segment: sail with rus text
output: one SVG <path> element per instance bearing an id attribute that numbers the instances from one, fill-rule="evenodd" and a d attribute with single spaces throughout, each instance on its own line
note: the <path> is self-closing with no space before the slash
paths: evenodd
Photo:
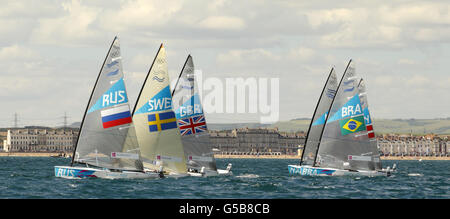
<path id="1" fill-rule="evenodd" d="M 93 90 L 84 116 L 82 122 L 79 135 L 72 162 L 72 167 L 74 163 L 82 163 L 105 168 L 122 170 L 143 171 L 142 164 L 139 158 L 139 149 L 132 121 L 131 113 L 124 81 L 121 58 L 119 39 L 115 37 L 105 60 L 99 74 Z"/>

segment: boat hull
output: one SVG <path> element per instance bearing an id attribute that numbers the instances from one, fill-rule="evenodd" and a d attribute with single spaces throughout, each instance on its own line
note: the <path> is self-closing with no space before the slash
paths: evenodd
<path id="1" fill-rule="evenodd" d="M 190 175 L 187 173 L 179 173 L 172 172 L 164 174 L 164 177 L 167 178 L 177 178 L 175 179 L 186 177 Z"/>
<path id="2" fill-rule="evenodd" d="M 203 173 L 197 172 L 188 172 L 189 176 L 200 177 L 206 177 L 217 176 L 226 175 L 224 176 L 232 175 L 232 172 L 229 170 L 216 169 L 218 170 L 216 171 L 211 170 L 207 170 Z"/>
<path id="3" fill-rule="evenodd" d="M 159 173 L 153 172 L 142 172 L 126 171 L 114 172 L 107 169 L 99 169 L 83 167 L 59 166 L 55 166 L 55 176 L 58 177 L 70 179 L 91 178 L 119 179 L 139 179 L 156 178 L 160 178 Z"/>
<path id="4" fill-rule="evenodd" d="M 221 175 L 233 175 L 233 174 L 231 170 L 224 169 L 226 170 L 221 169 L 217 169 L 218 174 Z"/>
<path id="5" fill-rule="evenodd" d="M 292 165 L 288 165 L 288 170 L 290 175 L 314 176 L 372 176 L 387 176 L 387 172 L 375 171 L 367 171 L 363 170 L 357 171 L 352 171 L 332 168 L 328 168 L 316 167 L 308 166 Z"/>

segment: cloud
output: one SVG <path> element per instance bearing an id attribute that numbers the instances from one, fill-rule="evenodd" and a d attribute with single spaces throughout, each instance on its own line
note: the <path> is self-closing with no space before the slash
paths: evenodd
<path id="1" fill-rule="evenodd" d="M 374 81 L 374 85 L 375 84 L 378 86 L 383 87 L 387 87 L 393 85 L 394 82 L 394 78 L 391 76 L 386 75 L 382 76 L 377 76 Z"/>
<path id="2" fill-rule="evenodd" d="M 86 1 L 71 0 L 53 1 L 44 0 L 39 1 L 6 1 L 0 9 L 0 80 L 3 100 L 8 99 L 8 107 L 1 110 L 0 114 L 10 115 L 25 108 L 35 118 L 43 111 L 56 116 L 66 110 L 75 121 L 80 120 L 90 92 L 111 40 L 116 35 L 120 36 L 127 89 L 131 98 L 136 96 L 160 43 L 165 43 L 167 49 L 170 78 L 176 78 L 188 54 L 193 55 L 196 68 L 202 70 L 205 78 L 214 77 L 221 79 L 228 77 L 280 78 L 280 119 L 310 116 L 313 110 L 330 68 L 334 66 L 339 78 L 349 59 L 355 59 L 358 74 L 365 79 L 369 89 L 370 103 L 373 113 L 381 117 L 407 117 L 424 116 L 426 111 L 450 116 L 446 110 L 450 105 L 440 101 L 441 107 L 435 107 L 434 97 L 448 99 L 450 89 L 447 66 L 450 37 L 450 7 L 446 1 L 365 1 L 361 2 L 324 0 L 320 2 L 251 0 L 238 3 L 225 0 L 199 1 L 171 0 L 162 2 L 154 0 Z M 413 103 L 416 99 L 426 100 L 428 109 Z"/>
<path id="3" fill-rule="evenodd" d="M 261 62 L 268 61 L 278 60 L 281 58 L 280 57 L 267 50 L 259 48 L 260 49 L 241 49 L 229 50 L 228 52 L 219 54 L 217 57 L 217 62 L 220 64 L 226 65 L 231 64 L 236 65 L 257 64 L 261 64 Z"/>
<path id="4" fill-rule="evenodd" d="M 315 58 L 316 57 L 316 53 L 315 50 L 307 47 L 299 47 L 299 48 L 291 50 L 289 56 L 292 59 L 302 61 L 309 61 Z"/>
<path id="5" fill-rule="evenodd" d="M 402 58 L 398 60 L 397 63 L 403 65 L 413 65 L 417 63 L 413 60 L 405 58 Z"/>
<path id="6" fill-rule="evenodd" d="M 212 16 L 202 20 L 199 24 L 199 26 L 205 28 L 209 29 L 230 30 L 240 30 L 244 28 L 245 28 L 245 24 L 243 20 L 237 17 L 221 16 Z"/>
<path id="7" fill-rule="evenodd" d="M 47 18 L 43 18 L 39 19 L 39 25 L 33 30 L 31 40 L 32 42 L 36 42 L 44 44 L 57 44 L 63 42 L 68 45 L 94 39 L 99 35 L 99 31 L 91 27 L 98 15 L 101 9 L 87 6 L 76 0 L 72 0 L 71 2 L 65 2 L 61 3 L 64 12 L 62 16 Z"/>
<path id="8" fill-rule="evenodd" d="M 432 82 L 429 78 L 421 75 L 415 75 L 410 78 L 406 80 L 406 84 L 412 87 L 422 87 L 424 86 L 429 87 L 433 87 L 431 82 Z"/>
<path id="9" fill-rule="evenodd" d="M 383 2 L 372 7 L 362 7 L 359 3 L 353 7 L 343 8 L 312 10 L 306 13 L 309 24 L 314 30 L 321 30 L 325 33 L 320 38 L 320 42 L 322 46 L 336 48 L 350 48 L 373 47 L 381 46 L 395 48 L 403 48 L 408 46 L 412 43 L 433 43 L 437 40 L 443 40 L 448 41 L 450 37 L 450 31 L 442 27 L 450 24 L 450 6 L 445 3 L 434 2 L 432 3 L 412 2 L 409 4 L 399 4 Z"/>
<path id="10" fill-rule="evenodd" d="M 118 8 L 112 8 L 107 10 L 99 16 L 99 26 L 105 29 L 111 30 L 116 32 L 120 32 L 152 27 L 165 25 L 171 21 L 177 14 L 183 6 L 183 1 L 175 0 L 160 1 L 152 0 L 151 1 L 145 0 L 138 0 L 134 1 L 123 1 Z"/>
<path id="11" fill-rule="evenodd" d="M 16 60 L 21 62 L 24 61 L 35 60 L 39 58 L 39 57 L 38 53 L 26 47 L 19 45 L 15 44 L 10 46 L 4 47 L 0 49 L 0 59 L 9 61 Z"/>

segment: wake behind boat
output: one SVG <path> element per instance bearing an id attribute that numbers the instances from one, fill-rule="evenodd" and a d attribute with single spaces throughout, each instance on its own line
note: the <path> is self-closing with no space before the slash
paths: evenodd
<path id="1" fill-rule="evenodd" d="M 392 168 L 382 169 L 381 163 L 370 116 L 368 109 L 367 99 L 365 87 L 363 81 L 355 76 L 355 70 L 351 59 L 337 87 L 333 68 L 332 70 L 323 91 L 313 116 L 306 140 L 305 145 L 299 165 L 288 165 L 288 170 L 291 175 L 324 175 L 335 176 L 350 175 L 373 176 L 389 176 L 395 169 L 395 164 Z"/>
<path id="2" fill-rule="evenodd" d="M 70 166 L 55 166 L 54 168 L 56 177 L 69 178 L 105 178 L 109 179 L 150 178 L 160 178 L 160 173 L 156 171 L 144 171 L 131 115 L 123 75 L 119 41 L 116 36 L 112 43 L 99 74 L 84 114 L 76 146 Z"/>
<path id="3" fill-rule="evenodd" d="M 188 55 L 188 56 L 177 81 L 174 89 L 172 93 L 173 102 L 178 125 L 180 132 L 185 156 L 188 158 L 187 165 L 188 170 L 187 173 L 192 176 L 205 176 L 232 175 L 231 169 L 232 165 L 229 163 L 226 170 L 217 169 L 216 163 L 212 149 L 205 116 L 202 107 L 198 90 L 197 79 L 193 63 L 192 55 Z"/>

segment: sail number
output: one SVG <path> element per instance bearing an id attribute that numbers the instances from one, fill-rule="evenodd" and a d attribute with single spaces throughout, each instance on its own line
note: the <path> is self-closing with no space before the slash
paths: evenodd
<path id="1" fill-rule="evenodd" d="M 194 106 L 190 105 L 184 106 L 180 106 L 179 111 L 180 109 L 180 117 L 182 117 L 189 116 L 193 114 L 197 114 L 202 113 L 201 105 L 199 104 L 194 104 Z"/>
<path id="2" fill-rule="evenodd" d="M 108 94 L 104 94 L 103 97 L 102 105 L 103 107 L 108 106 L 111 104 L 117 104 L 121 103 L 126 102 L 126 98 L 125 95 L 126 95 L 124 90 L 120 90 L 118 91 L 112 92 Z"/>
<path id="3" fill-rule="evenodd" d="M 158 99 L 152 99 L 148 101 L 149 106 L 148 111 L 154 111 L 170 109 L 172 108 L 172 99 L 170 98 L 162 98 Z"/>
<path id="4" fill-rule="evenodd" d="M 359 104 L 355 105 L 357 106 L 351 106 L 343 107 L 342 110 L 342 118 L 344 118 L 350 116 L 357 115 L 362 113 L 361 108 Z"/>

